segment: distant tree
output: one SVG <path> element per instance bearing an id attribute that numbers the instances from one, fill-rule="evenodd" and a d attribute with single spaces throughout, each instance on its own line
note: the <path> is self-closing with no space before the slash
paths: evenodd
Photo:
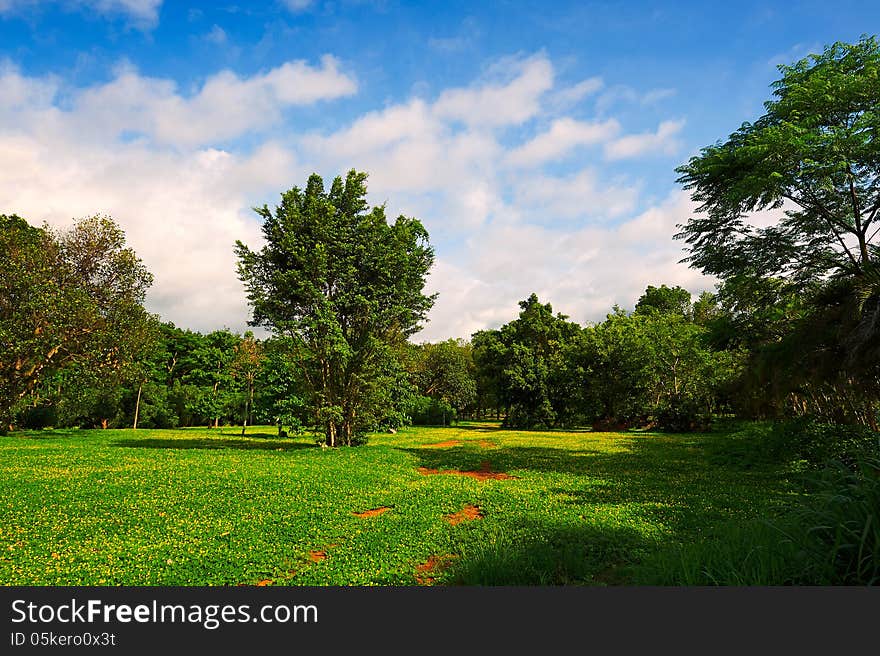
<path id="1" fill-rule="evenodd" d="M 234 348 L 235 355 L 231 365 L 231 376 L 238 381 L 242 388 L 244 399 L 244 410 L 242 430 L 241 436 L 245 435 L 247 425 L 251 423 L 250 416 L 253 411 L 254 401 L 255 382 L 258 376 L 263 360 L 263 348 L 261 343 L 256 340 L 252 332 L 247 331 L 243 337 Z"/>
<path id="2" fill-rule="evenodd" d="M 635 308 L 635 313 L 648 313 L 652 312 L 673 313 L 685 317 L 691 316 L 692 302 L 690 292 L 680 286 L 670 287 L 664 284 L 659 287 L 649 285 L 644 293 L 637 302 Z"/>
<path id="3" fill-rule="evenodd" d="M 241 338 L 228 330 L 214 330 L 201 338 L 198 351 L 194 355 L 194 366 L 187 379 L 197 387 L 194 409 L 199 414 L 213 419 L 213 427 L 218 428 L 222 417 L 232 414 L 229 406 L 234 403 L 234 382 L 232 370 L 236 355 L 236 350 Z"/>
<path id="4" fill-rule="evenodd" d="M 263 344 L 263 357 L 257 379 L 257 396 L 255 402 L 260 413 L 269 421 L 275 424 L 280 435 L 286 426 L 296 433 L 308 420 L 307 407 L 302 397 L 304 385 L 300 371 L 294 356 L 296 349 L 289 339 L 282 336 L 269 338 Z"/>
<path id="5" fill-rule="evenodd" d="M 506 410 L 507 403 L 503 387 L 502 372 L 504 363 L 503 359 L 505 347 L 501 340 L 500 330 L 483 330 L 475 333 L 471 336 L 472 351 L 475 367 L 475 377 L 477 388 L 477 397 L 476 401 L 478 414 L 488 411 L 494 411 L 496 418 L 500 418 L 501 412 Z"/>
<path id="6" fill-rule="evenodd" d="M 495 377 L 493 385 L 506 412 L 505 426 L 526 429 L 570 424 L 572 407 L 567 377 L 564 373 L 563 354 L 566 343 L 576 335 L 580 328 L 563 314 L 554 314 L 551 305 L 540 303 L 536 294 L 531 294 L 529 298 L 519 303 L 521 311 L 517 319 L 494 331 L 481 331 L 473 335 L 474 355 L 478 370 Z"/>
<path id="7" fill-rule="evenodd" d="M 425 343 L 415 348 L 410 364 L 411 378 L 421 395 L 433 398 L 454 410 L 457 414 L 475 402 L 477 389 L 474 377 L 474 365 L 471 345 L 461 340 L 450 339 L 439 343 Z M 442 422 L 445 426 L 448 417 L 442 412 Z"/>
<path id="8" fill-rule="evenodd" d="M 700 325 L 704 326 L 721 316 L 721 312 L 716 295 L 704 290 L 693 304 L 691 310 L 691 314 L 694 322 Z"/>
<path id="9" fill-rule="evenodd" d="M 327 192 L 319 175 L 311 175 L 304 190 L 296 187 L 285 193 L 274 212 L 265 206 L 257 210 L 262 219 L 266 246 L 256 252 L 237 241 L 238 274 L 245 284 L 253 313 L 252 325 L 266 326 L 290 340 L 303 375 L 306 401 L 329 446 L 356 444 L 392 410 L 393 402 L 388 390 L 400 367 L 396 365 L 395 348 L 418 330 L 435 298 L 422 292 L 434 256 L 426 231 L 418 220 L 401 216 L 389 225 L 383 206 L 369 208 L 366 199 L 366 174 L 351 170 L 345 178 L 337 177 Z"/>
<path id="10" fill-rule="evenodd" d="M 116 372 L 140 356 L 151 333 L 140 328 L 154 319 L 142 307 L 146 290 L 152 282 L 152 277 L 133 251 L 125 246 L 125 234 L 110 217 L 94 216 L 76 221 L 72 228 L 61 232 L 31 227 L 21 217 L 0 215 L 0 370 L 0 422 L 7 427 L 23 401 L 57 371 L 74 367 L 91 372 Z"/>
<path id="11" fill-rule="evenodd" d="M 707 329 L 677 311 L 663 312 L 654 310 L 629 314 L 619 310 L 608 315 L 605 321 L 587 328 L 569 350 L 567 355 L 572 378 L 581 382 L 584 414 L 598 428 L 653 425 L 666 430 L 683 431 L 708 429 L 713 414 L 719 409 L 722 390 L 735 372 L 735 359 L 731 353 L 711 348 L 706 338 Z"/>

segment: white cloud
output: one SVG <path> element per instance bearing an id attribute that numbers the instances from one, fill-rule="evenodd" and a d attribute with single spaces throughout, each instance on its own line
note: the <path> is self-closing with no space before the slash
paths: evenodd
<path id="1" fill-rule="evenodd" d="M 564 155 L 576 147 L 595 144 L 611 140 L 620 130 L 620 124 L 614 119 L 598 122 L 584 122 L 565 117 L 555 120 L 547 131 L 509 153 L 507 163 L 513 166 L 536 166 Z"/>
<path id="2" fill-rule="evenodd" d="M 226 43 L 228 39 L 227 33 L 218 25 L 214 24 L 209 32 L 204 36 L 204 40 L 215 45 L 222 45 Z"/>
<path id="3" fill-rule="evenodd" d="M 497 162 L 502 156 L 502 149 L 490 132 L 476 130 L 454 131 L 449 123 L 438 118 L 431 105 L 417 99 L 364 115 L 349 126 L 329 135 L 310 134 L 303 137 L 301 143 L 305 155 L 322 170 L 342 171 L 352 167 L 370 172 L 369 188 L 375 197 L 382 199 L 388 194 L 428 194 L 453 190 L 456 200 L 447 199 L 438 205 L 435 197 L 430 202 L 436 210 L 441 204 L 446 212 L 444 221 L 457 226 L 471 225 L 480 220 L 470 212 L 474 208 L 484 207 L 488 201 L 477 203 L 461 201 L 462 196 L 473 198 L 486 192 L 485 181 L 492 177 Z M 422 214 L 426 208 L 424 202 L 416 205 Z"/>
<path id="4" fill-rule="evenodd" d="M 320 67 L 313 67 L 302 61 L 288 62 L 265 73 L 243 79 L 228 69 L 212 75 L 194 95 L 186 96 L 180 94 L 173 80 L 145 77 L 133 70 L 122 70 L 111 82 L 81 91 L 74 100 L 74 114 L 87 120 L 87 124 L 80 127 L 85 131 L 114 137 L 126 132 L 142 134 L 161 143 L 183 146 L 195 146 L 237 137 L 243 134 L 268 128 L 281 122 L 284 107 L 310 104 L 323 100 L 330 100 L 353 94 L 358 86 L 351 76 L 339 71 L 337 60 L 329 55 L 322 58 Z"/>
<path id="5" fill-rule="evenodd" d="M 495 67 L 492 73 L 502 78 L 503 82 L 495 82 L 468 88 L 451 89 L 443 92 L 434 105 L 433 109 L 437 116 L 443 119 L 459 121 L 471 126 L 481 126 L 498 127 L 521 124 L 539 113 L 541 96 L 553 86 L 554 72 L 551 62 L 542 54 L 523 60 L 511 60 Z"/>
<path id="6" fill-rule="evenodd" d="M 250 172 L 264 163 L 236 157 L 220 151 L 198 151 L 187 154 L 160 153 L 140 145 L 91 147 L 86 153 L 74 139 L 63 142 L 34 135 L 0 139 L 0 208 L 17 213 L 38 224 L 44 220 L 55 226 L 69 225 L 71 218 L 100 213 L 111 214 L 125 230 L 129 242 L 156 277 L 148 297 L 148 307 L 181 325 L 206 330 L 226 325 L 242 330 L 246 316 L 242 289 L 234 273 L 233 243 L 237 239 L 258 244 L 260 235 L 248 209 Z M 268 152 L 267 164 L 278 163 Z"/>
<path id="7" fill-rule="evenodd" d="M 680 146 L 679 141 L 675 138 L 685 124 L 684 120 L 661 122 L 656 131 L 652 133 L 644 133 L 624 136 L 605 145 L 605 157 L 610 160 L 617 160 L 637 157 L 652 154 L 675 154 Z"/>
<path id="8" fill-rule="evenodd" d="M 72 218 L 104 212 L 114 217 L 124 229 L 131 244 L 156 277 L 147 299 L 150 309 L 183 326 L 207 330 L 225 325 L 244 330 L 247 310 L 242 287 L 236 277 L 233 245 L 236 238 L 255 245 L 260 243 L 259 225 L 251 208 L 301 180 L 306 175 L 295 154 L 275 140 L 265 140 L 250 152 L 238 153 L 198 145 L 205 141 L 263 127 L 255 122 L 239 121 L 235 112 L 210 104 L 224 100 L 223 93 L 263 93 L 263 109 L 270 112 L 285 104 L 310 102 L 350 88 L 333 60 L 326 58 L 319 69 L 295 62 L 249 79 L 226 73 L 215 75 L 190 99 L 176 94 L 174 82 L 141 77 L 133 71 L 122 71 L 108 84 L 84 90 L 71 90 L 69 109 L 58 108 L 59 84 L 55 77 L 29 78 L 8 64 L 0 66 L 0 125 L 0 212 L 20 214 L 36 224 L 68 225 Z M 118 139 L 125 130 L 141 130 L 142 138 Z"/>
<path id="9" fill-rule="evenodd" d="M 599 77 L 591 77 L 569 87 L 562 89 L 554 94 L 553 99 L 554 103 L 561 109 L 566 109 L 578 103 L 584 98 L 595 93 L 604 86 L 604 81 Z"/>
<path id="10" fill-rule="evenodd" d="M 0 112 L 23 112 L 33 110 L 43 110 L 51 106 L 59 90 L 59 80 L 51 76 L 40 78 L 33 78 L 22 76 L 17 68 L 7 61 L 0 61 L 0 106 Z"/>
<path id="11" fill-rule="evenodd" d="M 497 327 L 515 318 L 519 310 L 517 303 L 535 291 L 541 300 L 580 323 L 601 321 L 615 304 L 631 309 L 648 284 L 681 285 L 695 294 L 713 288 L 715 281 L 678 262 L 684 255 L 681 242 L 672 240 L 677 224 L 685 221 L 694 208 L 686 193 L 675 191 L 655 207 L 615 226 L 586 226 L 569 232 L 548 226 L 499 224 L 488 224 L 468 240 L 467 250 L 452 261 L 441 257 L 430 285 L 440 295 L 425 329 L 416 336 L 417 341 L 431 341 L 454 336 L 468 336 L 478 329 Z"/>
<path id="12" fill-rule="evenodd" d="M 604 114 L 613 107 L 622 103 L 634 104 L 642 106 L 649 106 L 674 95 L 677 91 L 672 88 L 661 88 L 651 89 L 645 92 L 641 92 L 627 85 L 618 84 L 608 89 L 599 96 L 596 101 L 596 111 L 600 114 Z"/>
<path id="13" fill-rule="evenodd" d="M 405 214 L 423 219 L 439 252 L 428 286 L 441 294 L 422 339 L 468 336 L 477 329 L 498 325 L 516 316 L 517 302 L 533 291 L 576 320 L 600 319 L 613 303 L 632 304 L 647 284 L 682 284 L 695 292 L 708 287 L 705 279 L 679 264 L 681 243 L 670 240 L 675 226 L 693 211 L 686 197 L 674 194 L 653 208 L 642 207 L 640 181 L 617 177 L 574 148 L 596 145 L 610 158 L 664 150 L 681 128 L 681 122 L 664 122 L 654 133 L 619 137 L 622 127 L 615 118 L 580 120 L 555 114 L 553 66 L 544 55 L 503 61 L 470 86 L 441 91 L 435 99 L 409 99 L 364 113 L 332 133 L 302 132 L 284 122 L 284 108 L 353 94 L 357 83 L 329 56 L 317 66 L 295 61 L 246 78 L 225 70 L 212 75 L 191 93 L 183 93 L 173 80 L 147 77 L 122 67 L 108 83 L 84 89 L 71 88 L 55 76 L 28 77 L 6 62 L 0 69 L 0 213 L 17 213 L 36 223 L 66 224 L 73 217 L 105 212 L 117 219 L 156 279 L 148 298 L 149 308 L 181 326 L 204 330 L 227 326 L 242 331 L 249 312 L 236 274 L 232 243 L 238 238 L 257 248 L 261 242 L 258 221 L 250 206 L 276 202 L 280 191 L 303 183 L 313 170 L 332 176 L 354 168 L 370 172 L 370 202 L 387 202 L 389 215 Z M 223 141 L 248 134 L 246 151 L 225 145 Z M 584 83 L 570 98 L 592 92 Z"/>
<path id="14" fill-rule="evenodd" d="M 620 216 L 631 211 L 635 208 L 639 190 L 638 185 L 622 183 L 616 184 L 600 180 L 594 170 L 586 169 L 577 173 L 562 177 L 555 177 L 540 175 L 531 175 L 523 179 L 521 183 L 516 185 L 515 195 L 518 202 L 529 211 L 534 221 L 545 222 L 561 219 L 588 218 L 604 220 Z"/>
<path id="15" fill-rule="evenodd" d="M 0 0 L 0 14 L 21 12 L 33 9 L 41 5 L 52 4 L 57 4 L 66 9 L 85 10 L 107 16 L 122 15 L 128 18 L 134 26 L 144 29 L 155 27 L 159 20 L 159 11 L 163 0 L 57 0 L 53 3 L 46 0 Z"/>
<path id="16" fill-rule="evenodd" d="M 304 11 L 313 5 L 313 0 L 282 0 L 284 5 L 292 12 L 296 13 Z"/>

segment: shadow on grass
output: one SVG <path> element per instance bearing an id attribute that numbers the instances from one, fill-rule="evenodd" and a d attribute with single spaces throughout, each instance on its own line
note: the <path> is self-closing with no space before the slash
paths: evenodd
<path id="1" fill-rule="evenodd" d="M 240 430 L 234 431 L 222 431 L 216 434 L 222 437 L 240 438 L 244 437 L 245 438 L 265 439 L 282 440 L 277 433 L 260 432 L 256 433 L 247 432 L 243 437 Z"/>
<path id="2" fill-rule="evenodd" d="M 626 585 L 627 581 L 617 570 L 622 566 L 629 566 L 657 549 L 657 545 L 649 542 L 636 530 L 625 527 L 601 527 L 585 523 L 580 525 L 553 525 L 531 522 L 520 522 L 513 525 L 496 527 L 482 535 L 480 540 L 459 543 L 456 548 L 457 554 L 449 569 L 450 584 L 507 586 L 558 585 Z"/>
<path id="3" fill-rule="evenodd" d="M 58 429 L 27 429 L 12 431 L 4 437 L 32 440 L 48 440 L 73 437 L 80 435 L 85 432 L 95 430 L 93 429 L 63 428 Z"/>
<path id="4" fill-rule="evenodd" d="M 579 506 L 592 513 L 604 507 L 633 507 L 633 511 L 652 521 L 658 521 L 674 533 L 688 535 L 704 530 L 707 525 L 739 517 L 756 516 L 783 502 L 791 490 L 792 483 L 774 469 L 746 472 L 730 468 L 718 468 L 708 459 L 705 447 L 707 436 L 688 436 L 657 438 L 624 438 L 615 440 L 615 446 L 624 446 L 623 450 L 608 452 L 541 447 L 501 447 L 489 450 L 462 446 L 444 449 L 430 448 L 407 448 L 401 449 L 415 458 L 414 466 L 437 470 L 486 471 L 509 474 L 522 478 L 533 472 L 538 474 L 589 477 L 588 481 L 573 483 L 569 489 L 559 478 L 537 493 L 546 496 L 547 502 Z"/>
<path id="5" fill-rule="evenodd" d="M 269 440 L 257 442 L 250 442 L 243 439 L 219 439 L 215 438 L 203 439 L 182 438 L 178 439 L 165 439 L 148 438 L 144 439 L 127 439 L 117 440 L 111 443 L 114 447 L 181 450 L 192 449 L 217 450 L 227 449 L 248 450 L 285 451 L 317 448 L 314 444 L 281 440 Z"/>
<path id="6" fill-rule="evenodd" d="M 450 425 L 448 424 L 444 426 L 437 424 L 439 425 L 419 425 L 418 428 L 449 428 L 457 430 L 480 432 L 496 432 L 504 430 L 497 424 L 484 425 L 464 424 L 456 424 Z"/>
<path id="7" fill-rule="evenodd" d="M 447 427 L 463 430 L 482 432 L 514 431 L 527 434 L 532 433 L 590 433 L 595 432 L 589 427 L 557 428 L 538 428 L 532 429 L 506 428 L 497 423 L 485 425 L 464 423 L 452 425 Z M 437 428 L 441 428 L 441 425 L 431 426 Z"/>

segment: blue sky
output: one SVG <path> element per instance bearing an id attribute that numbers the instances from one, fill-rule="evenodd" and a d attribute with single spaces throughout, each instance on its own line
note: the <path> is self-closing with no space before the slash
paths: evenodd
<path id="1" fill-rule="evenodd" d="M 132 244 L 157 277 L 148 300 L 150 308 L 185 328 L 244 330 L 247 313 L 230 246 L 236 238 L 259 245 L 259 226 L 250 206 L 274 202 L 282 190 L 302 184 L 313 170 L 328 178 L 352 168 L 369 171 L 371 200 L 424 221 L 436 246 L 437 262 L 428 285 L 441 295 L 420 340 L 460 336 L 510 320 L 531 291 L 580 322 L 600 320 L 615 302 L 630 308 L 646 284 L 682 284 L 696 293 L 714 283 L 677 262 L 684 253 L 671 236 L 694 208 L 675 182 L 674 168 L 700 149 L 760 115 L 779 63 L 790 63 L 833 42 L 879 32 L 880 3 L 863 2 L 744 2 L 414 3 L 301 0 L 227 5 L 149 0 L 0 0 L 0 212 L 20 214 L 36 224 L 66 225 L 74 217 L 106 212 L 124 226 Z"/>

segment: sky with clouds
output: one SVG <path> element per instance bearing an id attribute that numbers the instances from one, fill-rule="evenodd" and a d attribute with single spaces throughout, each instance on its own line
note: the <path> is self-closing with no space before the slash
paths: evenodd
<path id="1" fill-rule="evenodd" d="M 327 180 L 353 168 L 369 172 L 370 202 L 385 203 L 389 216 L 416 216 L 427 226 L 437 257 L 427 287 L 440 295 L 417 341 L 459 337 L 512 320 L 530 292 L 580 323 L 601 320 L 615 303 L 630 309 L 647 284 L 681 284 L 696 294 L 714 283 L 678 261 L 686 254 L 672 236 L 694 209 L 673 170 L 700 150 L 760 115 L 779 64 L 792 62 L 835 41 L 854 41 L 880 21 L 880 4 L 865 2 L 647 2 L 427 2 L 286 0 L 226 5 L 148 0 L 0 0 L 0 213 L 17 213 L 36 225 L 68 226 L 75 217 L 111 214 L 155 276 L 147 307 L 183 328 L 245 330 L 249 312 L 235 270 L 234 241 L 260 246 L 260 223 L 253 206 L 277 203 L 280 193 L 317 172 Z"/>

